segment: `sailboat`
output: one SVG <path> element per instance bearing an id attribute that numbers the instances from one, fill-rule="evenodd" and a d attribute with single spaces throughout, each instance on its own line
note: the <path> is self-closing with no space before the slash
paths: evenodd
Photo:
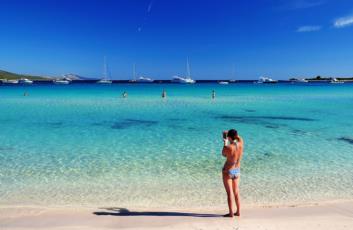
<path id="1" fill-rule="evenodd" d="M 195 82 L 195 80 L 191 79 L 190 69 L 188 57 L 187 60 L 187 77 L 183 78 L 185 77 L 175 76 L 173 77 L 171 82 L 185 84 L 194 84 Z"/>
<path id="2" fill-rule="evenodd" d="M 231 83 L 235 83 L 236 81 L 234 75 L 235 77 L 235 66 L 234 65 L 232 66 L 231 79 L 228 81 Z"/>
<path id="3" fill-rule="evenodd" d="M 19 84 L 33 84 L 33 81 L 26 78 L 22 78 L 19 80 Z"/>
<path id="4" fill-rule="evenodd" d="M 237 81 L 235 80 L 234 75 L 235 69 L 234 65 L 232 66 L 231 79 L 229 80 L 222 80 L 218 81 L 218 84 L 224 85 L 228 85 L 229 83 L 233 83 Z"/>
<path id="5" fill-rule="evenodd" d="M 101 80 L 97 81 L 97 83 L 102 84 L 112 84 L 112 81 L 109 79 L 108 74 L 109 76 L 107 61 L 106 62 L 106 58 L 104 55 L 104 61 L 103 74 L 103 78 Z"/>
<path id="6" fill-rule="evenodd" d="M 137 82 L 136 77 L 136 65 L 134 62 L 133 67 L 133 75 L 131 80 L 128 81 L 132 83 L 133 83 Z"/>

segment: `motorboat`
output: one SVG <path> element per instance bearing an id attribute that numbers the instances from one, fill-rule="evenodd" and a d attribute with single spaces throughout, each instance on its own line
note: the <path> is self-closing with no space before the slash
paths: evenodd
<path id="1" fill-rule="evenodd" d="M 19 81 L 20 84 L 33 84 L 33 81 L 26 78 L 21 78 Z"/>
<path id="2" fill-rule="evenodd" d="M 229 84 L 229 82 L 227 81 L 219 81 L 218 84 L 225 85 Z"/>
<path id="3" fill-rule="evenodd" d="M 337 80 L 339 79 L 333 78 L 332 78 L 330 82 L 332 84 L 342 84 L 345 82 L 341 81 Z"/>
<path id="4" fill-rule="evenodd" d="M 294 83 L 308 83 L 309 81 L 304 78 L 302 79 L 298 79 L 294 78 L 296 79 L 291 79 L 291 82 Z"/>
<path id="5" fill-rule="evenodd" d="M 3 83 L 8 84 L 18 84 L 19 82 L 19 80 L 7 80 Z"/>
<path id="6" fill-rule="evenodd" d="M 263 83 L 271 84 L 275 83 L 279 83 L 278 82 L 277 80 L 274 80 L 268 77 L 260 77 L 258 81 L 256 83 L 262 84 Z"/>
<path id="7" fill-rule="evenodd" d="M 154 81 L 153 79 L 146 77 L 141 77 L 143 76 L 139 77 L 137 81 L 139 82 L 146 83 L 150 83 Z"/>

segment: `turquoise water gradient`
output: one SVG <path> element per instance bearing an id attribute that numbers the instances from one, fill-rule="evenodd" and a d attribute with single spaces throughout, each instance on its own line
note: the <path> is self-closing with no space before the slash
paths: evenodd
<path id="1" fill-rule="evenodd" d="M 220 153 L 222 145 L 221 130 L 236 128 L 245 141 L 245 151 L 242 165 L 241 194 L 245 203 L 251 205 L 292 204 L 353 198 L 353 84 L 279 84 L 273 85 L 239 84 L 222 85 L 210 84 L 181 85 L 169 84 L 118 84 L 110 85 L 72 84 L 67 86 L 49 85 L 17 86 L 0 86 L 0 205 L 112 205 L 122 207 L 212 207 L 226 204 L 220 171 L 224 161 Z M 163 89 L 167 90 L 168 97 L 165 101 L 160 97 Z M 119 96 L 125 90 L 130 94 L 126 100 Z M 209 99 L 214 88 L 217 95 L 215 100 Z M 30 94 L 26 97 L 22 96 L 24 91 Z"/>

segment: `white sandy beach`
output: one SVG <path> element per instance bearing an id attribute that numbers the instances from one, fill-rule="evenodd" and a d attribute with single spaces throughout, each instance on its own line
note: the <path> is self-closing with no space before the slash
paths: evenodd
<path id="1" fill-rule="evenodd" d="M 269 229 L 284 229 L 288 230 L 301 229 L 353 229 L 353 201 L 346 202 L 339 202 L 297 207 L 280 207 L 246 208 L 243 210 L 242 217 L 232 219 L 221 217 L 225 210 L 212 211 L 188 210 L 135 210 L 131 209 L 129 210 L 114 208 L 51 208 L 29 207 L 0 207 L 0 229 L 70 229 L 182 229 Z"/>

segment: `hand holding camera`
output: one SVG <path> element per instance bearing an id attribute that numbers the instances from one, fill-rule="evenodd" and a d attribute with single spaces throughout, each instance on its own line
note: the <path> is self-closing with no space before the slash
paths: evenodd
<path id="1" fill-rule="evenodd" d="M 228 131 L 224 131 L 222 132 L 223 136 L 223 139 L 226 140 L 227 140 L 227 137 Z"/>

